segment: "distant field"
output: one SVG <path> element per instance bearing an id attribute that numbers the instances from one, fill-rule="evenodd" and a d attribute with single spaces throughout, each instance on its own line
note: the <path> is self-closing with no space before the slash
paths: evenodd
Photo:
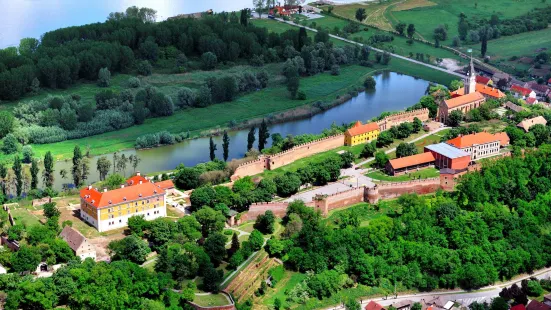
<path id="1" fill-rule="evenodd" d="M 539 53 L 538 49 L 546 48 L 548 53 L 551 48 L 551 27 L 543 30 L 523 33 L 511 36 L 506 36 L 493 40 L 488 41 L 488 50 L 487 55 L 491 57 L 492 63 L 497 62 L 497 64 L 503 63 L 514 67 L 518 69 L 523 69 L 527 66 L 516 61 L 509 61 L 510 57 L 515 56 L 519 57 L 528 56 L 533 57 Z M 478 54 L 480 50 L 480 44 L 462 47 L 463 51 L 471 47 Z"/>
<path id="2" fill-rule="evenodd" d="M 394 11 L 390 14 L 396 19 L 393 23 L 397 21 L 414 24 L 419 35 L 427 40 L 433 40 L 433 31 L 439 24 L 448 25 L 448 39 L 442 43 L 446 44 L 450 44 L 453 37 L 458 35 L 457 29 L 458 17 L 461 12 L 465 13 L 467 17 L 486 18 L 490 18 L 492 14 L 496 14 L 503 19 L 518 16 L 528 12 L 535 8 L 548 6 L 548 4 L 541 1 L 531 0 L 487 0 L 483 1 L 461 0 L 431 0 L 438 5 L 432 6 L 424 6 L 401 11 Z M 420 0 L 410 0 L 414 2 Z"/>

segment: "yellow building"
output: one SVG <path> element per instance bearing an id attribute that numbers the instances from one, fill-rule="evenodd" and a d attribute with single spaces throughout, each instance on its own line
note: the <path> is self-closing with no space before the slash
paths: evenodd
<path id="1" fill-rule="evenodd" d="M 139 174 L 127 180 L 126 184 L 117 189 L 108 191 L 107 189 L 100 191 L 96 188 L 89 186 L 80 191 L 81 207 L 80 217 L 84 220 L 89 223 L 101 232 L 127 226 L 128 220 L 131 216 L 143 215 L 146 220 L 152 220 L 157 218 L 166 216 L 166 191 L 174 187 L 171 181 L 165 181 L 157 183 L 153 183 Z"/>
<path id="2" fill-rule="evenodd" d="M 357 121 L 352 128 L 348 129 L 345 133 L 345 145 L 352 146 L 359 144 L 365 143 L 371 141 L 375 139 L 379 136 L 380 130 L 378 124 L 374 122 L 362 125 L 360 121 Z"/>

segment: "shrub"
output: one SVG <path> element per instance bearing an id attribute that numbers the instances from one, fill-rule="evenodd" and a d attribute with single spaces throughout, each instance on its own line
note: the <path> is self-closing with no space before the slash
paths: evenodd
<path id="1" fill-rule="evenodd" d="M 341 75 L 340 74 L 340 66 L 335 64 L 331 68 L 331 74 L 335 76 Z"/>
<path id="2" fill-rule="evenodd" d="M 127 82 L 127 86 L 130 88 L 138 88 L 142 85 L 141 84 L 140 80 L 136 77 L 130 77 Z"/>
<path id="3" fill-rule="evenodd" d="M 98 78 L 98 86 L 103 87 L 109 87 L 110 85 L 111 74 L 107 67 L 103 68 L 102 67 L 99 71 Z"/>
<path id="4" fill-rule="evenodd" d="M 31 145 L 25 145 L 22 150 L 23 158 L 22 157 L 22 162 L 28 164 L 29 162 L 30 164 L 33 157 L 34 153 Z"/>
<path id="5" fill-rule="evenodd" d="M 193 107 L 195 104 L 196 100 L 196 96 L 195 92 L 190 89 L 186 87 L 184 87 L 178 91 L 176 105 L 179 107 Z"/>
<path id="6" fill-rule="evenodd" d="M 152 66 L 149 61 L 145 60 L 138 63 L 137 68 L 138 73 L 145 76 L 148 76 L 152 74 Z"/>
<path id="7" fill-rule="evenodd" d="M 140 136 L 136 139 L 135 146 L 136 149 L 145 148 L 149 148 L 154 147 L 160 144 L 160 138 L 158 134 L 148 134 Z"/>
<path id="8" fill-rule="evenodd" d="M 217 64 L 218 60 L 216 55 L 214 53 L 210 52 L 206 52 L 201 55 L 201 60 L 203 68 L 203 69 L 207 70 L 211 70 L 215 68 Z"/>
<path id="9" fill-rule="evenodd" d="M 306 94 L 302 91 L 299 90 L 297 93 L 297 99 L 300 100 L 306 100 L 307 98 Z"/>
<path id="10" fill-rule="evenodd" d="M 13 134 L 10 133 L 4 138 L 2 147 L 2 151 L 6 154 L 13 154 L 17 152 L 20 146 L 16 138 Z"/>
<path id="11" fill-rule="evenodd" d="M 167 131 L 163 131 L 158 133 L 159 139 L 159 143 L 162 144 L 166 144 L 170 145 L 175 143 L 175 138 L 172 134 Z"/>

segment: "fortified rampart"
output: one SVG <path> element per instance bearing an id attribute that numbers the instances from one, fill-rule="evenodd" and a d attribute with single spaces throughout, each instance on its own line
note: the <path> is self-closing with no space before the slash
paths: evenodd
<path id="1" fill-rule="evenodd" d="M 406 112 L 402 112 L 390 115 L 379 121 L 377 123 L 380 129 L 380 131 L 384 131 L 389 129 L 394 126 L 397 126 L 405 122 L 413 122 L 416 117 L 423 122 L 429 120 L 429 111 L 426 107 L 422 109 L 419 109 L 411 111 Z"/>
<path id="2" fill-rule="evenodd" d="M 242 177 L 255 175 L 261 173 L 266 169 L 271 170 L 287 165 L 295 161 L 318 153 L 327 151 L 344 145 L 344 134 L 339 134 L 296 146 L 288 150 L 273 155 L 263 156 L 256 160 L 244 163 L 238 166 L 231 178 L 232 182 Z"/>
<path id="3" fill-rule="evenodd" d="M 408 182 L 383 183 L 377 186 L 378 194 L 381 199 L 389 199 L 398 197 L 404 194 L 410 194 L 414 193 L 419 194 L 426 194 L 436 192 L 440 187 L 440 178 L 429 178 L 429 179 L 406 181 Z"/>

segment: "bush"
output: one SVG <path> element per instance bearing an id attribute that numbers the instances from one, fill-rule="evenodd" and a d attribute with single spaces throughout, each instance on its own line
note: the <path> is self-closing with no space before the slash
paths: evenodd
<path id="1" fill-rule="evenodd" d="M 176 105 L 181 108 L 186 107 L 192 107 L 195 105 L 196 101 L 196 96 L 195 92 L 190 89 L 186 87 L 184 87 L 178 91 Z"/>
<path id="2" fill-rule="evenodd" d="M 111 74 L 109 70 L 106 67 L 99 70 L 98 79 L 98 86 L 103 87 L 109 87 L 110 85 Z"/>
<path id="3" fill-rule="evenodd" d="M 167 131 L 163 131 L 159 133 L 158 132 L 159 139 L 159 143 L 161 144 L 165 144 L 170 145 L 175 143 L 175 138 L 172 134 Z"/>
<path id="4" fill-rule="evenodd" d="M 148 76 L 152 74 L 152 66 L 149 61 L 145 60 L 140 62 L 139 62 L 137 66 L 137 70 L 140 75 Z"/>
<path id="5" fill-rule="evenodd" d="M 23 158 L 22 157 L 22 162 L 27 164 L 31 163 L 34 153 L 31 146 L 29 145 L 25 145 L 22 150 Z"/>
<path id="6" fill-rule="evenodd" d="M 6 154 L 12 154 L 17 153 L 17 152 L 19 148 L 19 144 L 16 138 L 13 134 L 10 133 L 4 138 L 2 147 L 2 151 Z"/>
<path id="7" fill-rule="evenodd" d="M 138 88 L 142 85 L 141 84 L 140 80 L 136 77 L 132 77 L 127 80 L 127 86 L 130 88 Z"/>
<path id="8" fill-rule="evenodd" d="M 306 94 L 302 91 L 299 90 L 297 94 L 297 99 L 300 100 L 306 100 L 307 98 Z"/>
<path id="9" fill-rule="evenodd" d="M 142 136 L 141 136 L 136 139 L 135 148 L 137 149 L 154 147 L 160 144 L 160 138 L 158 134 L 147 134 Z"/>
<path id="10" fill-rule="evenodd" d="M 337 76 L 340 75 L 340 66 L 335 64 L 331 68 L 331 73 L 333 76 Z"/>
<path id="11" fill-rule="evenodd" d="M 210 52 L 206 52 L 201 55 L 201 59 L 202 65 L 204 70 L 211 70 L 215 68 L 217 64 L 218 60 L 217 57 L 214 53 Z"/>

